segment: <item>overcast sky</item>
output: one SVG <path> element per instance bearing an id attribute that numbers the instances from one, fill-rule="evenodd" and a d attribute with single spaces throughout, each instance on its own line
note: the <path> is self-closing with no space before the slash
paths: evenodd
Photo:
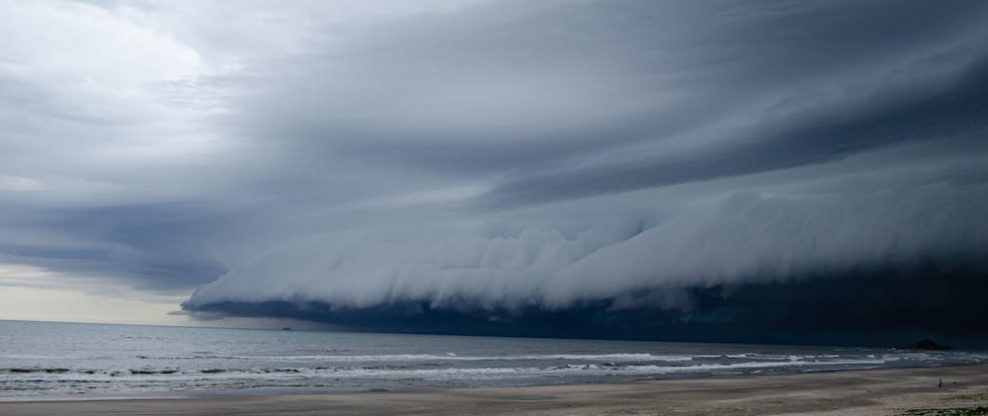
<path id="1" fill-rule="evenodd" d="M 423 300 L 439 306 L 466 301 L 488 308 L 563 308 L 586 301 L 630 302 L 638 292 L 669 289 L 668 296 L 648 298 L 654 308 L 689 308 L 675 289 L 820 277 L 863 267 L 909 268 L 922 261 L 969 267 L 988 253 L 988 3 L 916 1 L 373 1 L 0 1 L 0 318 L 189 324 L 191 312 L 221 303 L 310 302 L 356 309 Z"/>

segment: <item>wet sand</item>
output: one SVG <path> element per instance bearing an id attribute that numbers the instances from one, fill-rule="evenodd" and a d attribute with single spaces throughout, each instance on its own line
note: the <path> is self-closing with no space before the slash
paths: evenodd
<path id="1" fill-rule="evenodd" d="M 213 398 L 11 402 L 0 402 L 0 415 L 317 415 L 517 415 L 853 415 L 904 415 L 941 414 L 988 415 L 988 365 L 938 368 L 878 370 L 766 376 L 748 376 L 590 385 L 476 389 L 420 390 L 416 391 L 249 396 L 230 396 Z M 947 413 L 934 413 L 929 409 L 957 409 Z M 943 388 L 937 388 L 938 378 L 943 378 Z"/>

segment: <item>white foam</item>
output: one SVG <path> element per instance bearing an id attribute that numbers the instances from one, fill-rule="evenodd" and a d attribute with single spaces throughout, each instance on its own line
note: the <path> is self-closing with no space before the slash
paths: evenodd
<path id="1" fill-rule="evenodd" d="M 902 365 L 906 362 L 935 364 L 947 359 L 956 362 L 982 362 L 988 359 L 987 354 L 965 353 L 932 354 L 912 352 L 842 355 L 829 354 L 803 355 L 745 353 L 717 355 L 667 355 L 640 353 L 606 354 L 554 354 L 487 356 L 460 356 L 450 352 L 433 354 L 265 356 L 236 357 L 238 362 L 200 364 L 195 366 L 165 365 L 150 368 L 181 368 L 174 374 L 130 374 L 127 367 L 104 368 L 97 371 L 74 367 L 68 373 L 47 373 L 42 371 L 26 374 L 0 371 L 0 397 L 61 391 L 69 392 L 150 391 L 196 389 L 237 389 L 257 387 L 302 386 L 373 386 L 391 383 L 406 385 L 508 385 L 519 383 L 552 383 L 570 380 L 596 380 L 600 377 L 651 378 L 681 374 L 687 376 L 707 374 L 754 373 L 769 371 L 816 371 L 830 369 L 855 369 Z M 285 365 L 275 364 L 286 359 Z"/>
<path id="2" fill-rule="evenodd" d="M 673 362 L 692 361 L 695 357 L 687 355 L 656 355 L 645 353 L 586 354 L 559 354 L 525 355 L 483 356 L 461 356 L 454 353 L 447 353 L 442 355 L 434 354 L 404 354 L 382 355 L 311 355 L 289 356 L 243 356 L 231 358 L 250 360 L 295 361 L 357 362 L 385 362 L 408 361 L 516 361 L 559 360 L 616 362 L 617 361 L 625 362 L 634 361 L 644 362 L 649 361 L 658 361 Z"/>

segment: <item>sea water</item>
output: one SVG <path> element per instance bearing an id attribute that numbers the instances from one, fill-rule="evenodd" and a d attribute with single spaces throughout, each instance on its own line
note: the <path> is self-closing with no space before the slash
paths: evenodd
<path id="1" fill-rule="evenodd" d="M 903 367 L 937 366 L 988 362 L 988 354 L 969 352 L 921 352 L 886 349 L 580 340 L 293 331 L 7 321 L 0 321 L 0 400 L 51 398 L 87 398 L 281 392 L 288 391 L 351 391 L 414 388 L 514 386 L 550 384 L 587 383 L 702 376 L 763 374 Z"/>

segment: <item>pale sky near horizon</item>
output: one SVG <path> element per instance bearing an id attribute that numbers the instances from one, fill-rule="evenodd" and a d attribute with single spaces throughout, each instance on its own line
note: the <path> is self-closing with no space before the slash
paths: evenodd
<path id="1" fill-rule="evenodd" d="M 95 323 L 159 324 L 164 325 L 191 325 L 195 323 L 185 316 L 168 314 L 177 310 L 176 305 L 185 299 L 180 296 L 170 300 L 164 299 L 156 301 L 91 294 L 83 291 L 62 289 L 15 287 L 0 287 L 0 295 L 6 300 L 0 307 L 0 318 L 8 320 L 45 321 Z M 44 308 L 37 308 L 37 299 L 43 299 L 51 304 Z"/>
<path id="2" fill-rule="evenodd" d="M 0 320 L 46 321 L 59 322 L 120 324 L 140 324 L 182 326 L 207 326 L 253 328 L 331 329 L 331 326 L 288 319 L 242 318 L 226 317 L 214 320 L 191 319 L 178 305 L 189 297 L 190 293 L 178 293 L 171 295 L 156 295 L 138 291 L 126 285 L 98 279 L 80 279 L 69 276 L 59 276 L 36 267 L 21 265 L 0 264 Z"/>
<path id="3" fill-rule="evenodd" d="M 195 323 L 185 315 L 172 313 L 180 310 L 177 305 L 187 298 L 188 294 L 176 294 L 171 296 L 147 294 L 136 291 L 125 285 L 94 279 L 81 279 L 56 274 L 34 266 L 22 265 L 0 264 L 0 315 L 0 319 L 102 323 L 116 323 L 186 325 Z"/>

